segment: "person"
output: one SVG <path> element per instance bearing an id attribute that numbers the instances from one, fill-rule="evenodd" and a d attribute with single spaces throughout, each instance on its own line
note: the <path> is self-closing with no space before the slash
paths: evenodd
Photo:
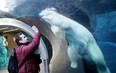
<path id="1" fill-rule="evenodd" d="M 21 32 L 16 34 L 15 39 L 17 45 L 16 50 L 16 55 L 17 57 L 19 70 L 18 73 L 38 73 L 39 70 L 40 72 L 39 64 L 41 63 L 41 59 L 38 59 L 35 54 L 34 52 L 37 48 L 40 42 L 40 35 L 39 31 L 36 26 L 32 26 L 32 28 L 35 32 L 32 42 L 29 42 L 28 36 L 27 38 L 25 34 Z"/>

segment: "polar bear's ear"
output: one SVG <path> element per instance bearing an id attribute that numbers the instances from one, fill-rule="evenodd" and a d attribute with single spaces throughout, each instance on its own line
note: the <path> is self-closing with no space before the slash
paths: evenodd
<path id="1" fill-rule="evenodd" d="M 50 9 L 54 11 L 57 11 L 56 8 L 52 7 Z"/>
<path id="2" fill-rule="evenodd" d="M 53 7 L 49 7 L 51 8 L 46 8 L 47 10 L 56 11 L 57 11 L 57 9 Z"/>
<path id="3" fill-rule="evenodd" d="M 48 8 L 44 9 L 47 10 L 56 11 L 57 13 L 57 9 L 53 7 Z"/>
<path id="4" fill-rule="evenodd" d="M 53 7 L 52 6 L 51 10 L 57 12 L 57 9 Z"/>

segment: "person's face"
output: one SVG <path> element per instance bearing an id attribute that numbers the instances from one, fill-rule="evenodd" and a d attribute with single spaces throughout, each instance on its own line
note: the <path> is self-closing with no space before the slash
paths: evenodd
<path id="1" fill-rule="evenodd" d="M 18 42 L 23 43 L 28 43 L 29 41 L 27 37 L 23 34 L 20 35 L 20 36 L 22 39 Z"/>

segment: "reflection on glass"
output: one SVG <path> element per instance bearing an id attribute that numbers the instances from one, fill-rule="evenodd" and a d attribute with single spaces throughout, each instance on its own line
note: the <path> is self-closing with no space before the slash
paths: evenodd
<path id="1" fill-rule="evenodd" d="M 6 42 L 6 38 L 3 36 L 1 36 L 0 39 L 0 67 L 6 67 L 8 64 L 8 57 L 7 46 L 6 48 L 7 44 L 4 42 Z"/>

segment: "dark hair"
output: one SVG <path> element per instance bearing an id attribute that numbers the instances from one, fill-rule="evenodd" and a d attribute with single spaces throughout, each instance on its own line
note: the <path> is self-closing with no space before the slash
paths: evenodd
<path id="1" fill-rule="evenodd" d="M 16 44 L 19 46 L 22 44 L 19 42 L 22 38 L 21 39 L 20 35 L 25 33 L 22 32 L 20 32 L 16 34 L 15 39 Z"/>

